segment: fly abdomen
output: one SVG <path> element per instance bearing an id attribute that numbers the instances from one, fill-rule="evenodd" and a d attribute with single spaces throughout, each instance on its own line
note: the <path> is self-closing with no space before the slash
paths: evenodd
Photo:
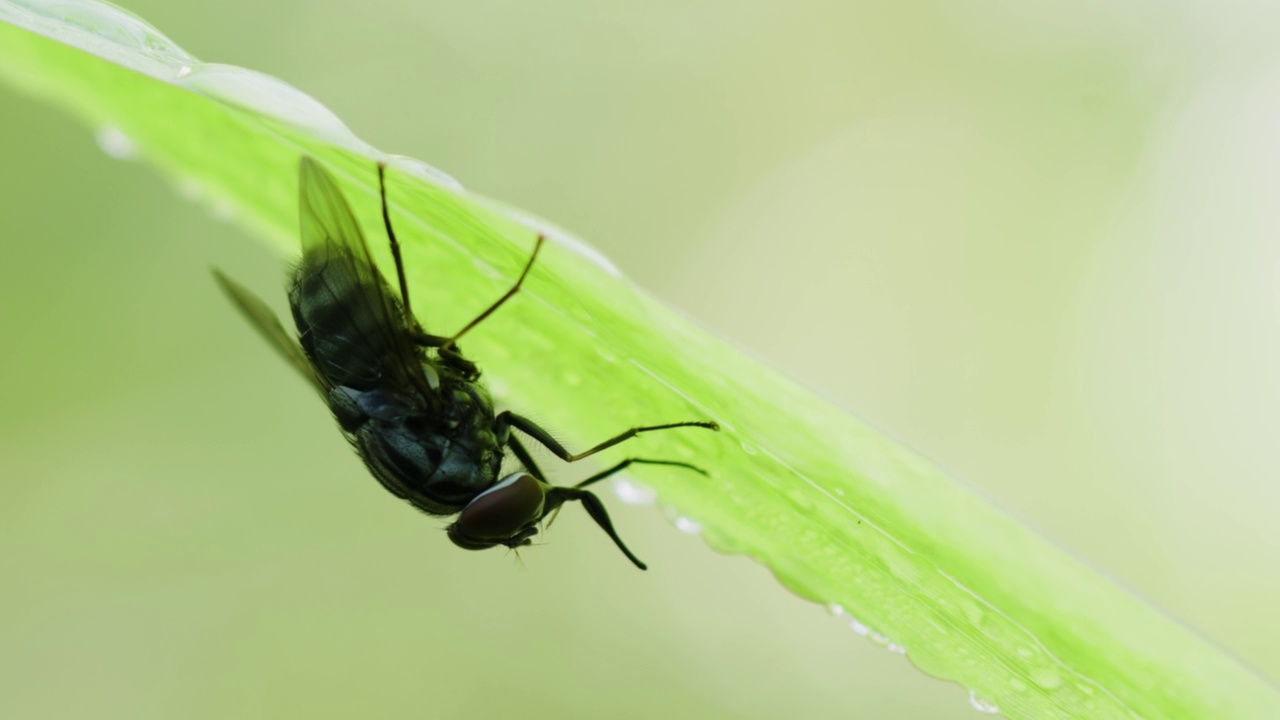
<path id="1" fill-rule="evenodd" d="M 353 437 L 357 449 L 372 473 L 386 489 L 423 511 L 435 515 L 449 515 L 457 512 L 490 482 L 479 476 L 474 462 L 460 474 L 456 455 L 458 450 L 447 436 L 416 432 L 404 424 L 371 420 L 356 430 Z"/>

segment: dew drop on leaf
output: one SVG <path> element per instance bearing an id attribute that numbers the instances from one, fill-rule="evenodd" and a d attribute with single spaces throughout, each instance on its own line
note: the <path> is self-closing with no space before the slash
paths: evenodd
<path id="1" fill-rule="evenodd" d="M 1030 674 L 1031 681 L 1041 688 L 1048 690 L 1056 689 L 1062 685 L 1062 677 L 1054 668 L 1046 666 L 1039 666 L 1031 669 Z"/>
<path id="2" fill-rule="evenodd" d="M 193 202 L 200 200 L 204 194 L 203 186 L 197 179 L 190 177 L 182 177 L 178 182 L 178 190 L 181 196 L 186 199 Z"/>
<path id="3" fill-rule="evenodd" d="M 114 126 L 103 126 L 95 135 L 95 139 L 100 148 L 109 156 L 116 159 L 131 159 L 137 155 L 137 147 L 131 138 Z"/>
<path id="4" fill-rule="evenodd" d="M 997 714 L 999 710 L 998 706 L 991 702 L 980 697 L 974 692 L 970 690 L 969 697 L 969 701 L 971 706 L 980 713 L 989 714 Z"/>
<path id="5" fill-rule="evenodd" d="M 613 485 L 614 492 L 621 501 L 630 505 L 650 505 L 656 500 L 656 492 L 647 486 L 626 477 L 621 477 L 614 480 Z"/>
<path id="6" fill-rule="evenodd" d="M 311 96 L 272 76 L 237 66 L 214 63 L 204 63 L 193 67 L 192 71 L 177 79 L 181 86 L 210 98 L 272 118 L 298 129 L 310 132 L 330 144 L 367 156 L 376 154 L 372 148 L 355 136 L 335 114 Z"/>
<path id="7" fill-rule="evenodd" d="M 677 529 L 687 534 L 698 534 L 702 528 L 700 524 L 685 516 L 679 516 L 673 521 Z"/>

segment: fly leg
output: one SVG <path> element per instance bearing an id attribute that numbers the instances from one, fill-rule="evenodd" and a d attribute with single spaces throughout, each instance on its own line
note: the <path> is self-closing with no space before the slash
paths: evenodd
<path id="1" fill-rule="evenodd" d="M 590 492 L 576 487 L 553 487 L 547 491 L 546 504 L 548 513 L 557 510 L 566 501 L 579 501 L 599 527 L 614 541 L 616 545 L 636 567 L 642 570 L 647 570 L 647 566 L 632 553 L 618 535 L 604 506 L 597 496 Z"/>
<path id="2" fill-rule="evenodd" d="M 707 471 L 692 464 L 676 461 L 659 460 L 635 458 L 630 458 L 620 462 L 612 467 L 591 476 L 573 486 L 580 489 L 596 483 L 622 471 L 633 464 L 660 465 L 666 466 L 681 467 L 697 472 L 705 476 L 708 475 Z"/>
<path id="3" fill-rule="evenodd" d="M 459 338 L 488 317 L 518 292 L 534 263 L 541 248 L 546 238 L 539 232 L 533 251 L 515 284 L 494 303 L 445 342 L 441 347 L 442 354 L 452 349 Z"/>
<path id="4" fill-rule="evenodd" d="M 539 480 L 545 482 L 545 477 L 540 470 L 527 450 L 515 435 L 508 435 L 506 442 L 518 460 L 525 469 L 529 473 Z"/>
<path id="5" fill-rule="evenodd" d="M 386 164 L 378 162 L 378 175 L 382 216 L 395 266 L 405 318 L 415 343 L 423 347 L 436 348 L 441 357 L 473 380 L 479 376 L 478 370 L 474 363 L 464 358 L 456 345 L 459 338 L 486 318 L 517 293 L 531 269 L 545 239 L 542 233 L 538 235 L 533 251 L 515 284 L 507 292 L 488 308 L 451 337 L 430 335 L 421 330 L 412 311 L 400 246 L 396 237 L 390 220 L 385 182 Z"/>
<path id="6" fill-rule="evenodd" d="M 591 476 L 572 487 L 552 486 L 547 489 L 543 518 L 549 517 L 548 526 L 566 501 L 579 501 L 599 527 L 612 539 L 620 550 L 640 569 L 646 570 L 647 566 L 632 553 L 618 535 L 604 506 L 598 497 L 584 488 L 609 477 L 634 464 L 661 465 L 686 468 L 705 475 L 706 471 L 692 464 L 676 461 L 630 458 Z M 682 427 L 698 427 L 719 430 L 715 422 L 686 422 L 652 426 L 634 427 L 581 453 L 572 454 L 545 430 L 528 418 L 508 411 L 499 414 L 495 423 L 495 432 L 501 435 L 512 429 L 520 430 L 566 462 L 574 462 L 613 446 L 644 432 Z M 514 434 L 509 434 L 507 442 L 521 462 L 526 462 L 528 454 Z"/>
<path id="7" fill-rule="evenodd" d="M 616 474 L 635 464 L 658 465 L 685 468 L 706 476 L 709 474 L 702 468 L 685 462 L 635 458 L 628 458 L 607 469 L 597 473 L 572 486 L 578 489 L 584 488 Z M 556 508 L 552 513 L 544 514 L 544 517 L 550 516 L 546 524 L 549 528 L 553 523 L 560 508 Z"/>
<path id="8" fill-rule="evenodd" d="M 479 378 L 479 370 L 475 363 L 465 358 L 457 345 L 451 343 L 452 338 L 427 334 L 419 328 L 414 328 L 411 332 L 411 339 L 418 345 L 425 348 L 435 348 L 442 359 L 451 367 L 461 372 L 464 376 L 473 381 Z"/>
<path id="9" fill-rule="evenodd" d="M 684 427 L 699 427 L 718 431 L 720 426 L 716 422 L 692 421 L 649 426 L 634 427 L 606 440 L 587 450 L 576 454 L 570 452 L 544 429 L 529 419 L 507 410 L 496 417 L 495 428 L 503 429 L 508 427 L 521 431 L 543 446 L 565 462 L 575 462 L 595 454 L 646 432 Z"/>
<path id="10" fill-rule="evenodd" d="M 385 182 L 386 164 L 378 162 L 378 170 L 381 210 L 384 223 L 395 265 L 406 324 L 409 328 L 414 342 L 423 347 L 437 348 L 441 357 L 468 377 L 477 378 L 479 374 L 475 364 L 464 358 L 455 344 L 457 336 L 451 338 L 426 334 L 420 327 L 412 311 L 400 246 L 396 237 L 390 220 Z M 518 282 L 516 288 L 509 292 L 508 297 L 520 286 Z M 496 309 L 496 305 L 485 313 L 487 314 Z M 484 318 L 482 314 L 472 325 Z"/>

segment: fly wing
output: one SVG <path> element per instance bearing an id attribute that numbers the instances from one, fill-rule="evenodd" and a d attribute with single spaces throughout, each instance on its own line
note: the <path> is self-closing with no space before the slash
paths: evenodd
<path id="1" fill-rule="evenodd" d="M 370 282 L 374 287 L 381 285 L 381 276 L 377 274 L 362 232 L 344 196 L 328 172 L 314 158 L 303 156 L 299 167 L 300 225 L 303 253 L 336 249 L 348 251 L 365 264 L 372 280 L 377 279 L 378 283 Z"/>
<path id="2" fill-rule="evenodd" d="M 355 335 L 345 339 L 376 355 L 381 382 L 399 390 L 415 389 L 426 405 L 434 404 L 435 396 L 423 374 L 420 349 L 414 344 L 409 328 L 410 321 L 374 262 L 362 232 L 343 194 L 327 171 L 314 159 L 304 156 L 300 165 L 300 223 L 304 266 L 314 268 L 321 281 L 314 286 L 326 296 L 324 305 L 344 310 L 349 321 L 342 324 L 343 333 Z"/>
<path id="3" fill-rule="evenodd" d="M 271 345 L 315 387 L 322 395 L 326 395 L 326 387 L 312 366 L 299 344 L 286 330 L 277 317 L 267 305 L 242 285 L 231 279 L 215 267 L 212 271 L 217 284 L 237 308 L 267 342 Z"/>

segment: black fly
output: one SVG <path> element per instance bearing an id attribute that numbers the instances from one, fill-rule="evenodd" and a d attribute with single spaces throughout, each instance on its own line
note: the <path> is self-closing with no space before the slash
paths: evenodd
<path id="1" fill-rule="evenodd" d="M 302 257 L 292 276 L 288 295 L 299 339 L 295 341 L 264 302 L 217 270 L 213 272 L 220 286 L 260 333 L 315 386 L 374 477 L 390 492 L 432 516 L 460 515 L 448 528 L 449 538 L 462 548 L 477 550 L 501 545 L 512 548 L 529 545 L 541 522 L 568 501 L 580 501 L 594 520 L 638 568 L 646 569 L 617 535 L 602 502 L 585 488 L 634 464 L 677 466 L 704 472 L 685 462 L 628 458 L 572 487 L 549 485 L 514 431 L 518 430 L 566 462 L 577 461 L 645 432 L 680 427 L 719 428 L 714 422 L 684 422 L 633 428 L 580 453 L 572 453 L 531 420 L 510 411 L 496 413 L 476 365 L 464 357 L 456 341 L 516 294 L 530 270 L 544 241 L 540 234 L 527 263 L 512 289 L 451 337 L 426 334 L 412 312 L 400 253 L 387 208 L 383 164 L 378 166 L 383 218 L 397 272 L 398 298 L 378 270 L 348 204 L 329 174 L 314 159 L 304 157 L 299 168 Z M 508 449 L 524 468 L 501 477 L 503 457 Z"/>

